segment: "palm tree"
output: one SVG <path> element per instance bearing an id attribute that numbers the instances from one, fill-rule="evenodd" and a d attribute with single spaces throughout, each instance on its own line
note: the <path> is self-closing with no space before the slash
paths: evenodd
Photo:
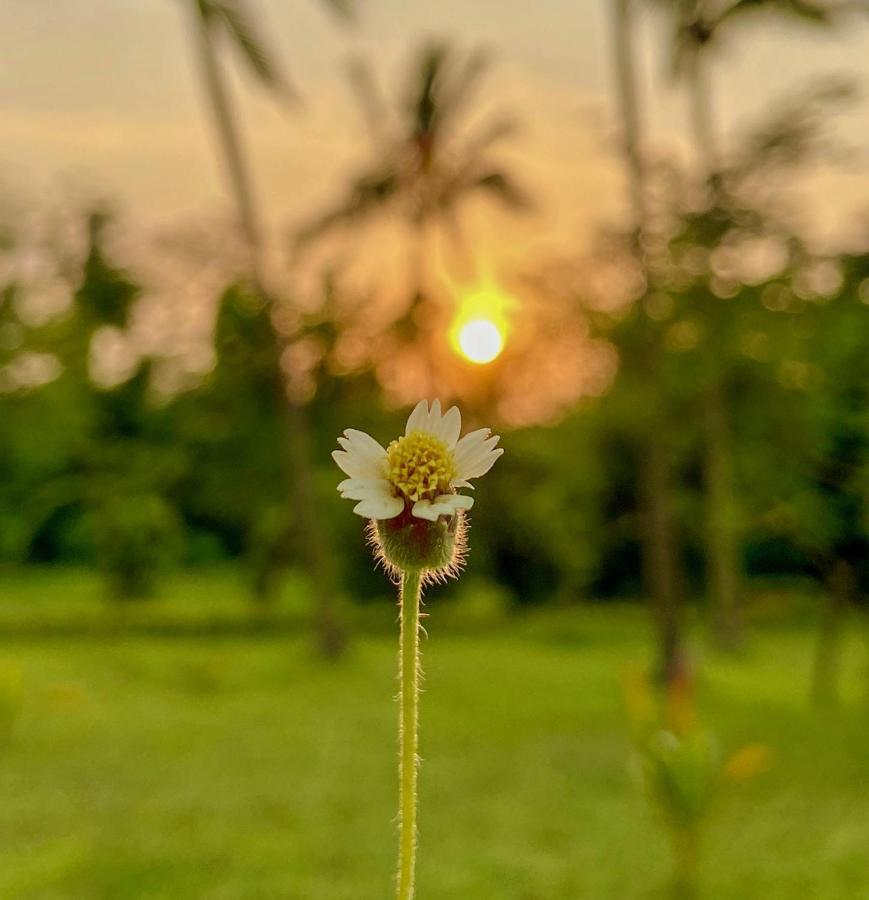
<path id="1" fill-rule="evenodd" d="M 668 8 L 672 18 L 670 55 L 673 75 L 689 88 L 691 100 L 691 122 L 698 159 L 712 190 L 711 203 L 718 204 L 725 200 L 721 176 L 723 163 L 714 118 L 710 76 L 712 55 L 722 43 L 731 27 L 754 13 L 769 12 L 817 26 L 830 26 L 854 4 L 840 0 L 735 0 L 723 4 L 717 0 L 655 0 Z M 742 642 L 740 541 L 728 393 L 723 373 L 719 372 L 710 378 L 703 397 L 704 475 L 706 490 L 706 520 L 705 539 L 710 603 L 714 611 L 716 636 L 722 646 L 732 648 Z"/>
<path id="2" fill-rule="evenodd" d="M 858 4 L 845 0 L 733 0 L 723 3 L 719 0 L 653 0 L 657 5 L 667 7 L 672 20 L 670 52 L 672 76 L 687 86 L 691 93 L 691 124 L 699 159 L 707 174 L 714 177 L 721 164 L 710 79 L 711 58 L 724 42 L 729 31 L 744 20 L 757 13 L 770 13 L 815 26 L 828 27 L 838 21 L 845 12 L 858 8 Z"/>
<path id="3" fill-rule="evenodd" d="M 294 93 L 260 34 L 246 0 L 189 0 L 201 72 L 207 100 L 213 119 L 217 143 L 224 162 L 228 182 L 235 201 L 240 228 L 249 252 L 250 271 L 254 287 L 265 306 L 272 310 L 279 302 L 267 289 L 262 268 L 263 234 L 249 167 L 242 146 L 238 124 L 220 63 L 220 42 L 227 42 L 234 48 L 247 68 L 263 87 L 279 96 L 292 97 Z M 279 408 L 284 411 L 290 464 L 294 474 L 295 498 L 300 544 L 305 560 L 315 601 L 315 615 L 321 650 L 328 656 L 338 655 L 343 645 L 344 637 L 334 614 L 334 581 L 325 542 L 314 503 L 308 443 L 309 431 L 305 410 L 299 405 L 288 401 L 285 382 L 280 371 L 275 369 L 274 387 Z M 352 12 L 352 0 L 328 0 L 328 5 L 337 13 L 346 17 Z M 279 360 L 284 340 L 277 328 L 272 328 L 271 337 L 275 345 L 275 358 Z"/>
<path id="4" fill-rule="evenodd" d="M 639 472 L 643 551 L 645 576 L 658 630 L 661 676 L 668 681 L 677 676 L 683 664 L 682 613 L 678 586 L 675 526 L 673 516 L 673 481 L 671 455 L 663 409 L 657 408 L 644 436 L 643 455 Z M 642 130 L 633 41 L 636 0 L 613 0 L 613 33 L 618 95 L 622 122 L 622 147 L 633 210 L 633 246 L 651 288 L 652 275 L 643 254 L 643 238 L 649 227 L 647 199 L 647 169 L 642 148 Z M 643 330 L 640 366 L 644 366 L 646 377 L 660 384 L 661 357 L 663 350 L 654 323 L 648 321 Z"/>
<path id="5" fill-rule="evenodd" d="M 472 193 L 487 193 L 508 207 L 523 208 L 529 203 L 526 195 L 490 155 L 493 145 L 516 132 L 516 123 L 505 117 L 490 118 L 470 131 L 462 128 L 462 118 L 489 63 L 488 53 L 478 48 L 464 55 L 444 41 L 434 40 L 423 45 L 417 53 L 406 79 L 410 87 L 395 111 L 390 111 L 366 65 L 358 59 L 353 65 L 353 84 L 374 142 L 375 158 L 372 164 L 353 179 L 346 198 L 297 234 L 300 245 L 335 227 L 350 224 L 380 212 L 392 211 L 419 230 L 434 222 L 445 221 L 454 226 L 458 205 Z"/>
<path id="6" fill-rule="evenodd" d="M 444 41 L 435 40 L 425 43 L 416 54 L 404 82 L 409 86 L 395 109 L 390 109 L 367 67 L 360 61 L 354 62 L 351 81 L 368 126 L 374 149 L 372 162 L 353 178 L 344 196 L 334 206 L 300 229 L 296 236 L 297 251 L 335 229 L 365 223 L 382 216 L 392 216 L 410 227 L 415 242 L 414 271 L 416 302 L 426 299 L 427 287 L 424 261 L 429 230 L 444 224 L 455 238 L 460 237 L 459 207 L 472 195 L 488 195 L 505 207 L 518 210 L 530 205 L 527 195 L 493 157 L 492 148 L 517 130 L 513 120 L 499 115 L 469 129 L 462 120 L 490 60 L 480 48 L 463 55 Z"/>

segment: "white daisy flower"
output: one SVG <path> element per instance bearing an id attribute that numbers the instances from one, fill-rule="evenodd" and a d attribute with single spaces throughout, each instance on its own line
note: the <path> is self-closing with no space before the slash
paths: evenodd
<path id="1" fill-rule="evenodd" d="M 484 427 L 460 438 L 461 414 L 455 405 L 442 415 L 440 400 L 435 400 L 429 409 L 428 401 L 420 401 L 409 416 L 404 435 L 395 440 L 385 449 L 372 437 L 359 430 L 349 429 L 337 440 L 343 449 L 332 452 L 335 462 L 350 477 L 337 485 L 342 497 L 357 501 L 354 512 L 368 519 L 385 520 L 395 518 L 407 509 L 414 518 L 436 521 L 442 516 L 451 517 L 460 510 L 471 509 L 474 498 L 457 493 L 457 488 L 473 488 L 469 481 L 487 473 L 504 450 L 496 447 L 500 438 Z"/>

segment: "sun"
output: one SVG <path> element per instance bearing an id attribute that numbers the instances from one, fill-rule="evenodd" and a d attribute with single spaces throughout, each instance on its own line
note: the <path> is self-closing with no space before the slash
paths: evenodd
<path id="1" fill-rule="evenodd" d="M 492 320 L 485 318 L 477 318 L 469 321 L 460 328 L 457 338 L 459 347 L 463 355 L 471 362 L 482 365 L 491 362 L 499 356 L 504 346 L 504 338 L 497 325 Z"/>
<path id="2" fill-rule="evenodd" d="M 470 290 L 457 289 L 455 293 L 457 300 L 456 310 L 449 330 L 450 341 L 454 352 L 469 362 L 482 366 L 492 362 L 500 356 L 511 332 L 510 323 L 510 312 L 516 305 L 516 301 L 496 285 L 484 283 Z"/>

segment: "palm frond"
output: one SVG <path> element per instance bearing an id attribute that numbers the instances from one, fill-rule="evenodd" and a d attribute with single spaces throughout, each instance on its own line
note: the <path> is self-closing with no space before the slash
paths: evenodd
<path id="1" fill-rule="evenodd" d="M 505 116 L 501 116 L 483 123 L 471 135 L 465 143 L 463 154 L 468 157 L 478 157 L 487 151 L 494 145 L 505 139 L 514 137 L 519 133 L 520 129 L 518 122 L 513 118 Z"/>
<path id="2" fill-rule="evenodd" d="M 487 49 L 479 47 L 472 50 L 463 60 L 455 58 L 454 52 L 452 62 L 448 57 L 444 70 L 444 79 L 439 95 L 441 118 L 446 119 L 455 117 L 473 97 L 474 92 L 491 63 L 491 55 Z"/>
<path id="3" fill-rule="evenodd" d="M 367 61 L 360 57 L 355 57 L 350 59 L 347 65 L 348 78 L 353 95 L 359 106 L 371 136 L 376 145 L 384 143 L 387 135 L 387 126 L 389 115 L 383 97 Z"/>
<path id="4" fill-rule="evenodd" d="M 212 20 L 219 20 L 232 40 L 234 45 L 253 74 L 265 88 L 296 98 L 296 91 L 291 87 L 258 29 L 254 17 L 245 0 L 199 0 L 200 8 L 205 4 L 210 7 Z"/>
<path id="5" fill-rule="evenodd" d="M 389 166 L 358 176 L 352 184 L 345 200 L 296 231 L 293 238 L 293 245 L 298 252 L 308 244 L 323 237 L 335 229 L 348 226 L 382 209 L 400 194 L 402 186 L 401 180 L 396 171 Z"/>
<path id="6" fill-rule="evenodd" d="M 479 175 L 471 186 L 489 193 L 505 206 L 518 210 L 529 210 L 532 206 L 530 198 L 509 175 L 499 170 L 493 170 Z"/>
<path id="7" fill-rule="evenodd" d="M 849 4 L 841 2 L 824 2 L 824 0 L 736 0 L 719 16 L 719 23 L 741 16 L 745 13 L 767 11 L 789 16 L 807 23 L 828 26 L 834 23 L 841 13 L 846 11 Z"/>
<path id="8" fill-rule="evenodd" d="M 415 64 L 404 105 L 410 131 L 418 135 L 429 134 L 433 129 L 439 106 L 438 87 L 446 61 L 450 51 L 448 45 L 440 41 L 431 41 L 423 47 Z"/>
<path id="9" fill-rule="evenodd" d="M 772 168 L 780 170 L 842 155 L 843 149 L 829 136 L 829 116 L 837 106 L 853 102 L 858 97 L 855 81 L 846 78 L 830 77 L 811 87 L 794 92 L 788 97 L 775 103 L 775 111 L 745 136 L 742 144 L 743 150 L 731 171 L 731 176 L 741 179 Z"/>
<path id="10" fill-rule="evenodd" d="M 320 0 L 331 12 L 344 21 L 351 22 L 356 18 L 357 10 L 357 5 L 356 0 Z"/>

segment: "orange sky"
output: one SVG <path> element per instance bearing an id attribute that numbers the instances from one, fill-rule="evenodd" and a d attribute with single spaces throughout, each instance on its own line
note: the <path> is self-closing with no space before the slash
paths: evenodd
<path id="1" fill-rule="evenodd" d="M 357 29 L 341 27 L 313 0 L 250 0 L 305 103 L 298 109 L 280 108 L 233 68 L 233 82 L 273 251 L 282 249 L 293 226 L 314 216 L 340 194 L 349 174 L 367 159 L 368 141 L 342 69 L 350 54 L 366 54 L 389 90 L 400 90 L 404 62 L 425 36 L 451 36 L 463 47 L 483 43 L 497 59 L 477 107 L 503 109 L 519 118 L 524 130 L 503 155 L 536 200 L 536 212 L 517 219 L 479 200 L 463 210 L 463 248 L 436 242 L 427 264 L 456 302 L 482 278 L 507 283 L 565 255 L 573 259 L 588 249 L 597 228 L 619 222 L 626 208 L 612 98 L 608 0 L 540 0 L 534 4 L 484 0 L 443 0 L 436 4 L 366 0 Z M 157 382 L 169 391 L 212 365 L 211 331 L 217 292 L 238 269 L 224 224 L 232 214 L 203 108 L 183 0 L 6 0 L 0 8 L 0 197 L 11 196 L 22 210 L 39 209 L 69 195 L 81 203 L 108 195 L 122 211 L 124 227 L 113 232 L 112 257 L 130 268 L 146 290 L 128 333 L 104 328 L 97 352 L 106 381 L 122 377 L 142 352 L 163 356 Z M 865 22 L 821 39 L 799 28 L 760 24 L 726 48 L 714 78 L 715 113 L 726 138 L 784 92 L 832 72 L 869 73 L 869 16 Z M 615 362 L 579 332 L 575 314 L 559 320 L 555 298 L 547 298 L 547 347 L 561 347 L 546 355 L 521 352 L 520 330 L 529 341 L 536 333 L 527 323 L 509 339 L 502 369 L 510 374 L 509 397 L 533 397 L 543 381 L 550 407 L 525 410 L 511 400 L 502 419 L 511 424 L 556 417 L 580 395 L 601 393 Z M 869 182 L 862 159 L 850 172 L 815 171 L 794 196 L 803 225 L 820 240 L 866 240 Z M 656 152 L 690 160 L 683 97 L 668 80 L 661 21 L 645 17 L 640 40 L 644 106 L 651 146 Z M 386 224 L 335 246 L 358 262 L 345 271 L 344 288 L 406 297 L 403 246 Z M 322 297 L 316 256 L 297 270 L 273 269 L 298 305 Z M 834 123 L 835 131 L 856 147 L 869 148 L 869 101 L 863 100 Z M 39 285 L 33 293 L 45 308 L 70 289 L 55 278 Z M 400 404 L 421 391 L 405 377 L 392 396 Z M 166 229 L 183 232 L 188 242 L 155 242 L 153 237 Z M 530 321 L 538 298 L 521 295 Z M 450 353 L 447 322 L 440 350 Z"/>
<path id="2" fill-rule="evenodd" d="M 496 243 L 521 256 L 577 244 L 600 222 L 619 217 L 623 204 L 620 170 L 614 153 L 607 0 L 542 0 L 534 4 L 506 4 L 499 0 L 443 0 L 435 5 L 386 0 L 363 1 L 359 28 L 341 28 L 314 0 L 251 0 L 306 103 L 297 111 L 280 110 L 242 79 L 237 80 L 260 195 L 274 228 L 306 218 L 334 196 L 368 147 L 340 68 L 350 53 L 361 51 L 372 57 L 393 85 L 409 50 L 427 33 L 458 37 L 463 44 L 483 42 L 496 53 L 497 63 L 488 82 L 486 102 L 513 110 L 524 123 L 524 132 L 508 156 L 540 198 L 539 212 L 525 221 L 508 225 L 488 215 L 474 218 L 481 245 L 508 226 L 513 241 Z M 6 0 L 0 15 L 0 183 L 50 194 L 75 184 L 77 194 L 91 189 L 123 199 L 126 209 L 143 223 L 170 222 L 186 217 L 218 214 L 225 205 L 188 44 L 183 0 Z M 727 49 L 717 73 L 718 118 L 732 128 L 788 87 L 830 71 L 867 72 L 869 28 L 862 24 L 822 38 L 795 27 L 758 25 Z M 682 98 L 668 86 L 657 23 L 647 20 L 642 33 L 649 125 L 661 146 L 683 154 Z M 860 172 L 824 174 L 814 178 L 806 203 L 806 220 L 822 235 L 840 229 L 869 205 L 869 182 Z M 869 147 L 869 102 L 864 101 L 850 113 L 841 128 L 851 141 Z"/>

